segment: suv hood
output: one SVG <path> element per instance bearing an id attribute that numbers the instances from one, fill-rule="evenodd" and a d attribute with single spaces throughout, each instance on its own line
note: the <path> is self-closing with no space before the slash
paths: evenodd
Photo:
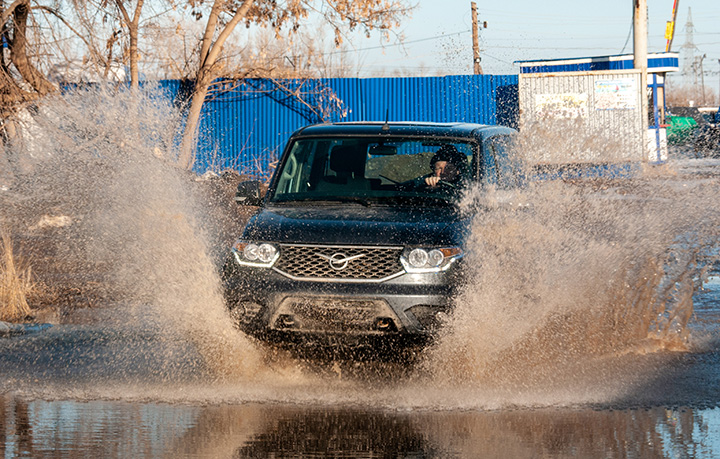
<path id="1" fill-rule="evenodd" d="M 272 242 L 344 245 L 388 245 L 399 246 L 418 245 L 453 246 L 462 244 L 469 230 L 470 218 L 453 208 L 404 208 L 379 206 L 375 207 L 366 207 L 359 205 L 270 207 L 264 208 L 251 218 L 242 235 L 243 239 Z"/>

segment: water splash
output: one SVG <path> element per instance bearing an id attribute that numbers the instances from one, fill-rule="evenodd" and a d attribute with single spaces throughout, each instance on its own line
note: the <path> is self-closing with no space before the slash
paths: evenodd
<path id="1" fill-rule="evenodd" d="M 182 336 L 190 339 L 199 350 L 213 375 L 250 377 L 259 371 L 260 355 L 251 342 L 232 327 L 224 309 L 210 243 L 222 229 L 212 227 L 213 220 L 206 210 L 207 198 L 195 184 L 193 174 L 174 167 L 174 136 L 181 116 L 168 98 L 157 96 L 157 88 L 136 92 L 100 87 L 92 90 L 82 89 L 42 101 L 33 117 L 26 118 L 26 142 L 16 153 L 15 189 L 22 190 L 30 198 L 22 204 L 33 216 L 42 211 L 69 214 L 75 223 L 68 235 L 73 249 L 58 257 L 72 272 L 92 273 L 106 288 L 105 297 L 117 305 L 129 305 L 114 318 L 118 323 L 143 325 L 153 324 L 158 333 L 168 338 Z"/>
<path id="2" fill-rule="evenodd" d="M 213 251 L 222 231 L 202 189 L 193 176 L 174 167 L 174 135 L 182 117 L 166 98 L 99 88 L 44 101 L 25 130 L 30 134 L 13 159 L 14 181 L 12 188 L 22 194 L 17 215 L 68 214 L 74 223 L 60 230 L 67 239 L 57 246 L 45 246 L 47 254 L 70 274 L 90 275 L 105 288 L 103 310 L 92 310 L 94 318 L 138 329 L 148 327 L 166 343 L 189 342 L 202 357 L 199 370 L 187 347 L 144 340 L 130 344 L 114 337 L 116 368 L 124 368 L 117 361 L 129 357 L 126 367 L 138 361 L 130 352 L 161 355 L 163 384 L 153 384 L 142 370 L 139 384 L 128 388 L 120 376 L 105 387 L 85 387 L 85 392 L 106 397 L 216 403 L 274 400 L 313 403 L 370 403 L 376 406 L 497 408 L 513 404 L 530 405 L 614 400 L 657 368 L 649 365 L 640 373 L 634 360 L 628 365 L 625 356 L 667 349 L 689 349 L 695 344 L 687 326 L 692 309 L 691 296 L 703 266 L 698 259 L 717 243 L 720 218 L 716 197 L 720 188 L 716 175 L 687 171 L 681 166 L 649 168 L 636 178 L 605 181 L 552 181 L 533 185 L 510 201 L 523 206 L 511 206 L 500 189 L 472 197 L 469 203 L 487 209 L 476 216 L 466 261 L 471 280 L 456 300 L 457 308 L 418 372 L 397 371 L 398 377 L 388 377 L 388 366 L 340 371 L 298 366 L 291 361 L 270 362 L 253 342 L 233 328 L 222 304 Z M 40 246 L 47 243 L 34 220 L 22 222 Z M 58 381 L 54 396 L 76 397 L 75 386 Z M 203 374 L 187 385 L 177 384 L 176 377 L 187 372 Z M 543 398 L 536 388 L 562 388 Z M 447 391 L 449 383 L 462 388 Z"/>
<path id="3" fill-rule="evenodd" d="M 626 354 L 671 350 L 687 350 L 691 346 L 688 323 L 692 313 L 692 295 L 704 268 L 697 258 L 718 243 L 720 210 L 714 197 L 720 190 L 717 180 L 679 176 L 671 167 L 649 168 L 633 179 L 554 181 L 533 184 L 514 200 L 523 206 L 496 205 L 495 193 L 474 197 L 488 210 L 475 217 L 467 260 L 470 273 L 466 288 L 456 301 L 456 308 L 437 345 L 431 350 L 427 365 L 439 380 L 463 383 L 512 382 L 523 385 L 546 385 L 550 380 L 566 381 L 579 373 L 590 372 L 597 361 Z"/>

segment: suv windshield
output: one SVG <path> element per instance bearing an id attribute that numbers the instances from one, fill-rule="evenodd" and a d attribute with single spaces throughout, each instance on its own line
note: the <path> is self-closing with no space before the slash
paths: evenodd
<path id="1" fill-rule="evenodd" d="M 453 201 L 470 180 L 474 166 L 473 157 L 478 148 L 476 143 L 470 140 L 382 137 L 328 137 L 324 138 L 307 138 L 294 141 L 278 173 L 275 187 L 270 198 L 270 202 L 315 201 L 332 201 L 368 203 L 409 203 L 417 201 L 447 203 Z"/>

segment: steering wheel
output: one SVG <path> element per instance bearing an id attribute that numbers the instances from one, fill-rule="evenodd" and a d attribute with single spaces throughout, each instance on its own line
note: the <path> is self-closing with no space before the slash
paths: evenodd
<path id="1" fill-rule="evenodd" d="M 441 181 L 438 181 L 438 185 L 442 185 L 455 189 L 459 188 L 454 184 L 443 180 L 439 180 Z"/>
<path id="2" fill-rule="evenodd" d="M 445 187 L 453 189 L 458 189 L 457 185 L 444 180 L 439 180 L 435 186 L 432 186 L 423 181 L 422 186 L 430 190 L 436 190 Z"/>

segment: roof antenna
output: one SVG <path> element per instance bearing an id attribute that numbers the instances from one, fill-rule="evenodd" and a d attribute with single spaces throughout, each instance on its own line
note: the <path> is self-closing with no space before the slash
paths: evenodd
<path id="1" fill-rule="evenodd" d="M 386 108 L 386 113 L 385 122 L 382 127 L 381 129 L 384 131 L 390 130 L 389 129 L 388 119 L 389 117 L 389 110 L 390 109 Z"/>

